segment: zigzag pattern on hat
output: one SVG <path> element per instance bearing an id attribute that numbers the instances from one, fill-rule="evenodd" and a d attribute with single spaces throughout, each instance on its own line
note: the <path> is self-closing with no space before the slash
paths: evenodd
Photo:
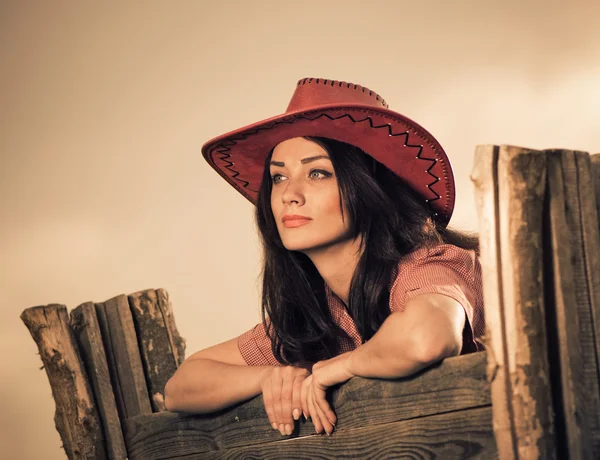
<path id="1" fill-rule="evenodd" d="M 431 207 L 431 202 L 439 200 L 442 196 L 430 187 L 434 185 L 440 181 L 440 178 L 431 172 L 439 159 L 433 158 L 422 157 L 423 145 L 408 144 L 409 133 L 406 131 L 399 133 L 393 133 L 391 124 L 387 123 L 382 125 L 374 125 L 371 117 L 367 116 L 365 118 L 356 120 L 351 115 L 347 113 L 337 117 L 333 117 L 326 113 L 322 113 L 312 118 L 306 115 L 294 115 L 287 119 L 276 121 L 239 135 L 226 142 L 221 142 L 216 149 L 215 153 L 220 155 L 218 159 L 225 163 L 224 167 L 233 173 L 230 177 L 242 184 L 243 188 L 248 188 L 249 182 L 238 177 L 240 173 L 233 168 L 234 163 L 229 160 L 231 157 L 231 147 L 235 145 L 240 141 L 244 140 L 262 131 L 271 129 L 282 124 L 293 124 L 296 120 L 301 119 L 312 121 L 325 117 L 332 121 L 338 120 L 347 117 L 354 123 L 360 123 L 368 121 L 370 128 L 375 129 L 387 128 L 389 137 L 394 137 L 405 136 L 404 147 L 414 148 L 418 148 L 417 159 L 432 162 L 425 172 L 434 178 L 433 182 L 426 185 L 430 192 L 434 194 L 436 198 L 424 200 Z M 251 190 L 255 193 L 259 190 Z M 435 216 L 439 213 L 434 212 Z"/>

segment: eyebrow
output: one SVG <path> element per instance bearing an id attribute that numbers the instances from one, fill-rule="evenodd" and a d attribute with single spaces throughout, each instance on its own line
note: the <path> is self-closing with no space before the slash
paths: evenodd
<path id="1" fill-rule="evenodd" d="M 301 160 L 301 164 L 306 164 L 315 161 L 319 159 L 326 159 L 331 161 L 329 157 L 326 155 L 317 155 L 319 156 L 314 156 L 305 158 Z M 271 161 L 270 164 L 274 166 L 285 167 L 285 162 Z"/>

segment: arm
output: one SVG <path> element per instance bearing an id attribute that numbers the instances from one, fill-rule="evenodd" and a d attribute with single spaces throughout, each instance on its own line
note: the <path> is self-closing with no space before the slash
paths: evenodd
<path id="1" fill-rule="evenodd" d="M 238 349 L 236 338 L 203 350 L 193 354 L 184 361 L 167 383 L 165 387 L 165 405 L 167 410 L 175 412 L 208 413 L 224 408 L 241 401 L 249 399 L 261 393 L 260 381 L 263 376 L 272 366 L 248 366 Z"/>
<path id="2" fill-rule="evenodd" d="M 264 365 L 260 366 L 248 366 L 238 348 L 236 338 L 196 353 L 185 360 L 165 386 L 165 405 L 167 410 L 174 412 L 208 413 L 228 407 L 238 402 L 244 401 L 262 393 L 266 412 L 271 426 L 283 435 L 292 433 L 294 421 L 299 419 L 301 412 L 300 394 L 303 382 L 310 373 L 305 369 L 289 366 Z"/>
<path id="3" fill-rule="evenodd" d="M 458 355 L 462 347 L 462 332 L 465 325 L 465 313 L 463 307 L 455 300 L 446 296 L 434 293 L 418 295 L 406 303 L 404 311 L 392 313 L 384 322 L 376 334 L 367 342 L 348 355 L 347 370 L 352 375 L 367 377 L 394 378 L 408 376 L 444 358 Z"/>
<path id="4" fill-rule="evenodd" d="M 374 336 L 366 343 L 352 351 L 314 365 L 312 375 L 304 382 L 302 390 L 302 405 L 304 410 L 310 413 L 318 433 L 323 429 L 328 433 L 332 433 L 336 417 L 325 397 L 327 387 L 344 382 L 354 376 L 377 378 L 397 378 L 411 375 L 446 357 L 458 355 L 462 347 L 462 333 L 465 323 L 465 312 L 461 304 L 450 297 L 438 294 L 429 293 L 418 295 L 406 303 L 403 311 L 394 312 L 387 318 Z"/>

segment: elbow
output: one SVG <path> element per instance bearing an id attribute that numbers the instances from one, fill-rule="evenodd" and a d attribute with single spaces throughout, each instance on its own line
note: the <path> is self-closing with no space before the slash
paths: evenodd
<path id="1" fill-rule="evenodd" d="M 167 381 L 164 389 L 164 393 L 165 399 L 164 398 L 165 410 L 173 412 L 177 412 L 176 398 L 176 394 L 174 376 Z"/>
<path id="2" fill-rule="evenodd" d="M 414 335 L 414 342 L 411 348 L 414 352 L 414 360 L 425 366 L 436 363 L 446 358 L 459 355 L 462 347 L 462 337 L 457 338 L 450 334 L 440 333 L 441 331 L 424 330 Z"/>

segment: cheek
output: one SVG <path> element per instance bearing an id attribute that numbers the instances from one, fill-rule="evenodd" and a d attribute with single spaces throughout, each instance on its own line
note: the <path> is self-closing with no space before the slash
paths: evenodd
<path id="1" fill-rule="evenodd" d="M 322 201 L 322 212 L 331 218 L 337 220 L 342 218 L 342 211 L 340 205 L 340 198 L 339 193 L 336 188 L 335 192 L 328 194 L 327 199 Z"/>
<path id="2" fill-rule="evenodd" d="M 275 216 L 277 215 L 278 205 L 282 203 L 280 198 L 278 199 L 275 192 L 271 192 L 270 202 L 270 206 L 272 211 Z"/>

